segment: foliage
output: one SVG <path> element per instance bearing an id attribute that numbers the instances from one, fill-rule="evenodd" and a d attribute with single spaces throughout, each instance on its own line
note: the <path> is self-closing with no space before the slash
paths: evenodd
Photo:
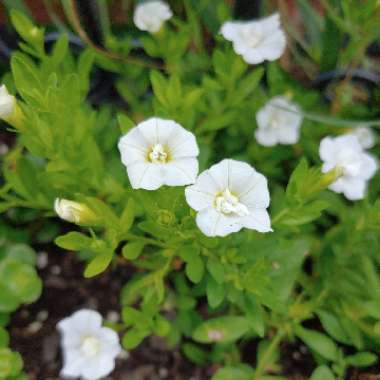
<path id="1" fill-rule="evenodd" d="M 24 116 L 22 125 L 17 127 L 17 144 L 3 159 L 4 186 L 0 189 L 0 209 L 31 208 L 51 217 L 55 198 L 65 198 L 85 204 L 96 216 L 97 223 L 72 229 L 54 240 L 59 247 L 78 252 L 78 258 L 85 261 L 84 277 L 96 276 L 119 265 L 128 265 L 136 269 L 123 288 L 121 295 L 123 346 L 131 350 L 152 334 L 164 337 L 171 346 L 180 345 L 183 354 L 196 363 L 217 363 L 221 366 L 212 379 L 282 379 L 279 364 L 279 344 L 285 340 L 300 340 L 310 349 L 317 365 L 311 380 L 343 378 L 348 367 L 366 367 L 374 364 L 380 351 L 380 323 L 379 236 L 380 200 L 375 201 L 380 189 L 379 175 L 371 181 L 368 198 L 353 204 L 325 189 L 332 182 L 331 173 L 321 174 L 318 152 L 319 141 L 325 135 L 346 132 L 339 124 L 339 117 L 373 116 L 370 105 L 342 107 L 331 123 L 304 119 L 300 140 L 296 145 L 266 148 L 257 144 L 253 137 L 256 111 L 272 96 L 287 93 L 307 112 L 317 110 L 320 115 L 330 112 L 319 91 L 304 88 L 275 62 L 253 67 L 247 65 L 217 33 L 217 26 L 231 15 L 225 1 L 216 1 L 215 7 L 207 7 L 208 1 L 202 1 L 198 17 L 190 0 L 183 1 L 182 13 L 156 35 L 139 34 L 139 45 L 154 68 L 131 64 L 136 48 L 131 35 L 108 34 L 105 46 L 118 60 L 89 47 L 77 54 L 70 51 L 67 36 L 63 33 L 49 52 L 43 45 L 44 31 L 14 9 L 11 14 L 13 25 L 23 40 L 11 60 L 11 73 L 3 76 L 9 88 L 20 96 L 19 104 Z M 271 192 L 271 216 L 274 233 L 264 234 L 246 230 L 221 238 L 207 238 L 196 227 L 193 211 L 186 204 L 183 188 L 165 187 L 156 191 L 132 190 L 116 148 L 118 139 L 138 122 L 153 115 L 173 119 L 195 134 L 200 148 L 201 171 L 226 156 L 251 163 L 268 178 Z M 376 19 L 371 11 L 376 2 L 371 1 L 352 16 L 351 1 L 342 1 L 343 19 L 337 18 L 337 7 L 326 2 L 329 16 L 323 33 L 313 34 L 309 23 L 307 34 L 313 41 L 306 51 L 324 68 L 339 62 L 350 62 L 354 47 L 360 43 L 347 28 L 352 23 L 359 27 Z M 22 302 L 32 302 L 40 294 L 41 284 L 33 268 L 35 256 L 27 246 L 5 245 L 0 250 L 0 312 L 13 312 Z M 88 101 L 93 75 L 101 70 L 113 72 L 118 93 L 128 106 L 123 109 L 107 102 L 96 108 Z M 342 55 L 325 57 L 326 43 L 337 28 L 351 37 Z M 248 339 L 259 339 L 257 358 L 251 358 L 250 365 L 242 364 L 241 350 Z M 202 37 L 202 26 L 215 33 L 211 48 Z M 0 348 L 0 354 L 13 364 L 20 359 L 5 348 Z M 14 376 L 18 370 L 5 367 L 3 376 Z M 375 31 L 370 28 L 365 47 L 373 40 Z M 310 12 L 308 2 L 300 1 L 303 12 Z M 321 328 L 313 329 L 317 320 Z"/>

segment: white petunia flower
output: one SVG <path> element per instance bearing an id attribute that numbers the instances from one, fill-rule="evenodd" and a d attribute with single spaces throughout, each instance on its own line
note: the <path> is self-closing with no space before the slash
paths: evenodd
<path id="1" fill-rule="evenodd" d="M 357 137 L 358 140 L 361 145 L 364 149 L 370 149 L 375 146 L 376 142 L 376 138 L 374 133 L 371 129 L 371 128 L 363 126 L 359 126 L 354 128 L 348 133 Z"/>
<path id="2" fill-rule="evenodd" d="M 270 201 L 270 197 L 266 178 L 247 163 L 230 159 L 225 159 L 200 174 L 195 184 L 186 188 L 185 193 L 187 202 L 197 213 L 196 222 L 201 231 L 208 236 L 224 236 L 240 230 L 244 227 L 262 232 L 271 232 L 270 218 L 267 211 Z"/>
<path id="3" fill-rule="evenodd" d="M 281 27 L 279 14 L 277 13 L 263 19 L 245 22 L 235 21 L 230 21 L 226 22 L 222 25 L 221 32 L 224 38 L 232 42 L 235 52 L 243 57 L 246 62 L 250 64 L 258 64 L 266 60 L 272 61 L 280 58 L 284 51 L 286 46 L 286 40 L 284 31 Z"/>
<path id="4" fill-rule="evenodd" d="M 15 110 L 15 97 L 10 94 L 5 86 L 6 85 L 1 85 L 0 88 L 0 119 L 5 119 L 5 120 L 12 116 Z"/>
<path id="5" fill-rule="evenodd" d="M 326 137 L 321 141 L 319 149 L 320 157 L 324 163 L 321 171 L 325 173 L 335 168 L 340 169 L 342 173 L 340 177 L 328 187 L 333 191 L 339 193 L 343 193 L 348 200 L 356 200 L 363 199 L 365 195 L 368 180 L 373 177 L 377 169 L 377 163 L 374 157 L 364 151 L 357 138 L 352 135 L 345 135 L 336 137 Z"/>
<path id="6" fill-rule="evenodd" d="M 141 3 L 135 8 L 133 19 L 136 27 L 143 31 L 147 31 L 151 33 L 157 33 L 161 28 L 163 23 L 171 18 L 173 14 L 168 4 L 163 1 L 159 0 L 154 0 Z"/>
<path id="7" fill-rule="evenodd" d="M 56 198 L 54 204 L 54 209 L 58 216 L 62 219 L 72 223 L 81 224 L 95 224 L 100 220 L 91 209 L 85 204 L 65 199 Z"/>
<path id="8" fill-rule="evenodd" d="M 119 150 L 121 154 L 122 163 L 126 166 L 131 186 L 136 189 L 155 190 L 164 185 L 173 186 L 180 186 L 194 183 L 198 172 L 198 162 L 197 158 L 199 151 L 195 137 L 192 133 L 188 131 L 174 121 L 158 118 L 151 118 L 140 123 L 121 138 L 118 145 Z"/>
<path id="9" fill-rule="evenodd" d="M 255 137 L 259 144 L 266 146 L 273 146 L 277 144 L 295 144 L 299 139 L 300 129 L 303 117 L 300 113 L 301 111 L 298 105 L 290 101 L 286 96 L 276 96 L 269 100 L 256 114 L 257 128 L 255 132 Z M 286 111 L 287 108 L 291 111 Z"/>
<path id="10" fill-rule="evenodd" d="M 86 380 L 94 380 L 102 378 L 112 372 L 115 366 L 115 359 L 121 351 L 118 334 L 111 329 L 106 327 L 102 327 L 102 317 L 98 312 L 91 310 L 83 309 L 62 320 L 58 323 L 57 327 L 61 334 L 61 345 L 63 353 L 63 360 L 64 364 L 61 372 L 61 376 L 75 378 L 80 378 Z"/>

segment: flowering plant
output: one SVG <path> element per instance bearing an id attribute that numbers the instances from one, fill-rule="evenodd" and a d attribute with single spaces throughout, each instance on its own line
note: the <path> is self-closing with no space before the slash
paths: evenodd
<path id="1" fill-rule="evenodd" d="M 169 346 L 180 346 L 184 356 L 197 363 L 218 363 L 213 380 L 235 378 L 240 380 L 281 379 L 280 343 L 300 339 L 310 350 L 316 363 L 313 380 L 342 378 L 348 368 L 373 365 L 380 346 L 379 282 L 378 269 L 380 202 L 376 200 L 380 187 L 377 171 L 375 127 L 379 121 L 350 121 L 320 116 L 329 112 L 320 92 L 303 87 L 283 70 L 278 62 L 286 47 L 285 32 L 278 13 L 250 22 L 231 21 L 231 10 L 223 0 L 211 12 L 217 27 L 198 17 L 190 1 L 172 11 L 162 0 L 139 4 L 133 19 L 140 32 L 138 40 L 149 64 L 133 65 L 135 43 L 128 37 L 109 36 L 105 51 L 89 46 L 76 55 L 70 50 L 68 37 L 63 33 L 49 52 L 44 45 L 44 31 L 15 9 L 11 13 L 12 22 L 23 41 L 11 57 L 11 72 L 5 75 L 0 90 L 0 116 L 18 136 L 16 145 L 3 159 L 4 184 L 0 192 L 2 212 L 16 207 L 37 210 L 47 218 L 60 218 L 66 222 L 64 231 L 54 241 L 58 247 L 78 253 L 78 260 L 84 261 L 84 279 L 98 276 L 119 266 L 129 266 L 132 272 L 120 294 L 122 322 L 111 326 L 119 333 L 124 350 L 132 350 L 153 334 L 164 338 Z M 114 367 L 114 359 L 120 351 L 117 334 L 101 324 L 101 315 L 84 309 L 58 324 L 63 337 L 64 374 L 93 380 L 107 375 Z M 95 69 L 114 72 L 116 89 L 127 106 L 119 108 L 115 103 L 91 104 L 91 74 Z M 247 339 L 259 342 L 255 357 L 243 361 L 242 350 Z M 202 38 L 202 22 L 215 34 L 213 51 Z M 363 126 L 372 128 L 373 132 L 354 132 Z"/>

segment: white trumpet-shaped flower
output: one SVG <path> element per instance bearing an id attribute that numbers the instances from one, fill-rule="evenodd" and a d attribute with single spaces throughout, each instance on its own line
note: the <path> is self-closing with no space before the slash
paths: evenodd
<path id="1" fill-rule="evenodd" d="M 61 376 L 75 378 L 80 378 L 86 380 L 96 380 L 104 377 L 113 371 L 115 364 L 115 359 L 121 351 L 118 334 L 111 329 L 106 327 L 102 327 L 102 317 L 98 312 L 91 310 L 83 309 L 62 320 L 58 323 L 57 327 L 61 334 L 61 346 L 63 353 L 63 367 L 61 371 Z"/>
<path id="2" fill-rule="evenodd" d="M 0 119 L 4 119 L 6 120 L 10 117 L 11 117 L 15 110 L 15 105 L 16 101 L 14 96 L 9 93 L 5 85 L 1 85 L 0 88 Z"/>
<path id="3" fill-rule="evenodd" d="M 272 61 L 280 58 L 284 51 L 286 46 L 286 40 L 285 35 L 280 23 L 280 17 L 278 12 L 268 17 L 262 19 L 245 22 L 235 21 L 228 21 L 223 24 L 221 30 L 223 37 L 233 43 L 233 47 L 236 53 L 242 56 L 245 61 L 250 64 L 258 64 L 266 60 Z"/>
<path id="4" fill-rule="evenodd" d="M 275 96 L 266 103 L 256 114 L 256 119 L 258 128 L 255 131 L 255 137 L 259 144 L 266 146 L 273 146 L 277 144 L 295 144 L 299 139 L 300 129 L 303 117 L 300 113 L 300 109 L 298 105 L 290 101 L 286 96 Z"/>
<path id="5" fill-rule="evenodd" d="M 174 121 L 158 118 L 151 118 L 142 122 L 132 129 L 120 139 L 118 146 L 121 154 L 122 163 L 126 166 L 131 186 L 136 189 L 154 190 L 164 185 L 173 186 L 177 186 L 186 185 L 194 183 L 198 172 L 198 162 L 197 158 L 199 151 L 195 137 L 192 133 L 188 131 Z"/>
<path id="6" fill-rule="evenodd" d="M 364 149 L 370 149 L 375 146 L 376 142 L 376 138 L 374 133 L 371 129 L 371 128 L 364 126 L 359 126 L 354 128 L 353 128 L 351 132 L 349 134 L 356 136 L 359 142 Z"/>
<path id="7" fill-rule="evenodd" d="M 231 159 L 225 159 L 200 174 L 197 179 L 195 184 L 186 188 L 185 193 L 187 202 L 197 213 L 196 222 L 201 231 L 208 236 L 225 236 L 233 232 L 237 232 L 243 228 L 253 229 L 262 232 L 272 231 L 269 214 L 266 209 L 269 207 L 270 197 L 266 178 L 247 163 Z"/>
<path id="8" fill-rule="evenodd" d="M 357 138 L 352 135 L 345 135 L 336 137 L 326 137 L 321 141 L 319 149 L 320 158 L 324 161 L 321 171 L 325 173 L 335 168 L 339 169 L 341 173 L 339 178 L 328 187 L 335 192 L 344 194 L 347 199 L 352 200 L 356 200 L 363 199 L 365 195 L 368 180 L 374 176 L 378 166 L 376 160 L 369 154 L 364 151 Z"/>
<path id="9" fill-rule="evenodd" d="M 140 4 L 135 8 L 133 19 L 136 27 L 143 31 L 147 31 L 151 33 L 157 33 L 161 28 L 163 23 L 167 20 L 171 18 L 173 14 L 168 4 L 163 1 L 159 0 L 154 0 L 150 1 L 147 1 Z"/>

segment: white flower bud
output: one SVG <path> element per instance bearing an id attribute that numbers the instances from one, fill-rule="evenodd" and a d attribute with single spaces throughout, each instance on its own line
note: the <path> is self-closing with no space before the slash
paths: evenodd
<path id="1" fill-rule="evenodd" d="M 74 223 L 79 224 L 84 224 L 88 225 L 91 224 L 95 224 L 99 220 L 95 214 L 87 205 L 73 201 L 65 199 L 56 198 L 54 203 L 54 207 L 55 211 L 61 219 Z"/>
<path id="2" fill-rule="evenodd" d="M 0 88 L 0 118 L 6 120 L 10 117 L 11 117 L 15 110 L 15 104 L 16 102 L 14 96 L 11 95 L 8 91 L 5 85 L 1 85 Z"/>

